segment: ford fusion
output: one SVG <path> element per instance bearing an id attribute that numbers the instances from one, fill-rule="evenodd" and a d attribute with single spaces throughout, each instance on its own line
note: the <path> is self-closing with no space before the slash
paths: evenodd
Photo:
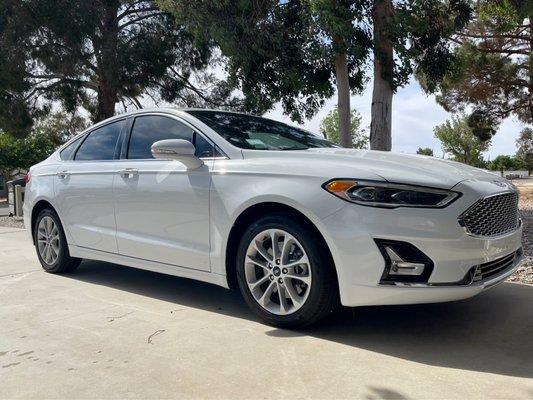
<path id="1" fill-rule="evenodd" d="M 522 258 L 520 222 L 516 187 L 501 177 L 458 163 L 430 157 L 341 148 L 304 130 L 264 118 L 222 111 L 189 109 L 144 110 L 111 118 L 82 132 L 28 172 L 24 208 L 25 224 L 30 229 L 41 265 L 49 273 L 73 272 L 83 259 L 99 260 L 199 280 L 229 288 L 238 288 L 251 309 L 267 323 L 284 327 L 297 327 L 316 322 L 340 304 L 345 306 L 382 305 L 441 302 L 468 298 L 506 279 L 517 269 Z"/>

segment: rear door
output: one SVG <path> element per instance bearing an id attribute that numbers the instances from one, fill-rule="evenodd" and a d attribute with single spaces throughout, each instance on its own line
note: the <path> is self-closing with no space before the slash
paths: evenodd
<path id="1" fill-rule="evenodd" d="M 213 145 L 185 122 L 172 116 L 160 115 L 142 115 L 135 118 L 123 157 L 117 164 L 117 172 L 114 185 L 118 248 L 121 255 L 178 266 L 206 271 L 210 270 L 209 255 L 209 194 L 214 151 Z M 152 157 L 150 149 L 153 143 L 165 139 L 184 139 L 192 142 L 197 148 L 196 154 L 204 159 L 204 165 L 196 170 L 187 170 L 183 164 L 177 161 L 156 160 Z"/>
<path id="2" fill-rule="evenodd" d="M 116 174 L 116 159 L 119 155 L 120 147 L 120 139 L 126 120 L 119 120 L 97 128 L 81 139 L 81 143 L 66 147 L 61 154 L 63 160 L 56 174 L 55 181 L 56 200 L 62 219 L 68 230 L 73 241 L 72 245 L 113 253 L 117 253 L 117 247 L 115 235 L 116 228 L 114 210 L 113 184 Z"/>

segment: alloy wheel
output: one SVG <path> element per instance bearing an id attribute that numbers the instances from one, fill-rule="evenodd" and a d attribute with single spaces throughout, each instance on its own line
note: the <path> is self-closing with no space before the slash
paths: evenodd
<path id="1" fill-rule="evenodd" d="M 59 231 L 55 222 L 50 216 L 44 216 L 40 221 L 38 226 L 37 233 L 38 250 L 42 260 L 48 265 L 53 265 L 57 260 L 59 256 L 60 240 Z"/>
<path id="2" fill-rule="evenodd" d="M 309 295 L 312 282 L 312 275 L 308 257 L 301 243 L 293 236 L 287 232 L 280 229 L 269 229 L 263 231 L 254 237 L 247 248 L 244 269 L 246 281 L 250 292 L 257 303 L 266 310 L 277 315 L 286 315 L 294 313 L 303 306 Z"/>

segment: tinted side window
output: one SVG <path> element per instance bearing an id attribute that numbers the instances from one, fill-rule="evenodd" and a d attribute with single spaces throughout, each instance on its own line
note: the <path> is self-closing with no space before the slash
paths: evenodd
<path id="1" fill-rule="evenodd" d="M 193 130 L 187 126 L 171 118 L 159 116 L 142 116 L 136 118 L 133 126 L 129 143 L 128 154 L 128 159 L 148 159 L 153 158 L 151 152 L 151 147 L 154 142 L 167 139 L 183 139 L 192 142 L 193 138 Z"/>
<path id="2" fill-rule="evenodd" d="M 85 136 L 81 136 L 72 142 L 62 150 L 61 150 L 60 154 L 60 158 L 63 160 L 70 160 L 76 148 L 80 142 Z"/>
<path id="3" fill-rule="evenodd" d="M 214 157 L 214 148 L 212 144 L 208 142 L 205 138 L 200 135 L 196 133 L 195 135 L 195 139 L 194 144 L 196 150 L 195 153 L 196 157 L 202 158 L 213 157 Z"/>
<path id="4" fill-rule="evenodd" d="M 115 151 L 117 143 L 124 121 L 117 121 L 119 122 L 112 123 L 92 131 L 87 138 L 81 145 L 78 150 L 75 157 L 76 160 L 110 160 L 114 159 Z"/>

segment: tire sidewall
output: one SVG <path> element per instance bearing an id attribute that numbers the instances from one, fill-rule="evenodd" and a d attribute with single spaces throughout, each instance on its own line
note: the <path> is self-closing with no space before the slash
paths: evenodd
<path id="1" fill-rule="evenodd" d="M 280 326 L 307 325 L 306 321 L 313 314 L 321 293 L 330 278 L 331 266 L 321 250 L 321 246 L 315 246 L 317 238 L 296 219 L 289 215 L 276 214 L 269 216 L 262 217 L 247 228 L 241 239 L 237 253 L 236 266 L 237 278 L 240 290 L 245 300 L 252 310 L 262 318 L 273 325 Z M 303 306 L 292 314 L 282 316 L 270 312 L 259 305 L 250 292 L 246 280 L 244 269 L 245 259 L 248 247 L 252 240 L 261 232 L 268 229 L 280 229 L 295 237 L 302 246 L 308 257 L 311 271 L 312 281 L 309 294 Z"/>

